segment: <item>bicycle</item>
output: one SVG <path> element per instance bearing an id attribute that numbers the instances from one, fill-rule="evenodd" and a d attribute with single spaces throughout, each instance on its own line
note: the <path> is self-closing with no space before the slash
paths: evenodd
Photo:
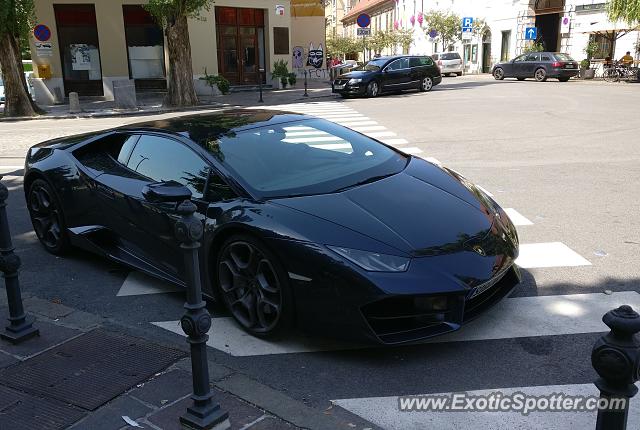
<path id="1" fill-rule="evenodd" d="M 622 79 L 623 80 L 627 80 L 637 79 L 638 73 L 638 68 L 633 68 L 621 63 L 616 61 L 610 66 L 606 67 L 603 73 L 603 77 L 606 82 L 618 82 Z"/>

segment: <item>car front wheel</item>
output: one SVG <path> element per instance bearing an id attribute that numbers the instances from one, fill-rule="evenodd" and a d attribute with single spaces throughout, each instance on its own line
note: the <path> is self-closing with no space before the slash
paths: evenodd
<path id="1" fill-rule="evenodd" d="M 217 275 L 219 291 L 228 310 L 244 330 L 257 337 L 271 337 L 292 324 L 293 306 L 287 275 L 278 260 L 262 243 L 250 236 L 242 235 L 237 235 L 229 238 L 223 245 L 217 257 Z"/>
<path id="2" fill-rule="evenodd" d="M 426 92 L 430 91 L 433 87 L 433 81 L 431 77 L 424 77 L 421 82 L 420 89 L 421 91 Z"/>
<path id="3" fill-rule="evenodd" d="M 380 89 L 379 85 L 377 81 L 371 81 L 367 86 L 367 88 L 366 93 L 368 97 L 374 97 L 378 96 Z"/>
<path id="4" fill-rule="evenodd" d="M 504 70 L 502 68 L 498 67 L 493 72 L 494 79 L 499 80 L 503 80 L 505 76 L 504 74 Z"/>
<path id="5" fill-rule="evenodd" d="M 48 252 L 57 255 L 64 254 L 70 247 L 69 241 L 64 223 L 62 209 L 60 204 L 50 185 L 45 181 L 41 179 L 37 179 L 29 186 L 28 199 L 28 210 L 34 229 L 39 240 Z"/>

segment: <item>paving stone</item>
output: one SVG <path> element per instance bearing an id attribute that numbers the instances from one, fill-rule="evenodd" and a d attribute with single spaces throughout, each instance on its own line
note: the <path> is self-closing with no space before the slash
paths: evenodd
<path id="1" fill-rule="evenodd" d="M 220 404 L 221 408 L 229 413 L 231 425 L 231 430 L 236 430 L 240 429 L 264 415 L 264 411 L 259 409 L 240 400 L 231 394 L 222 392 L 216 389 L 214 392 L 214 400 Z M 180 430 L 179 417 L 185 413 L 187 408 L 192 404 L 191 398 L 186 398 L 178 402 L 151 415 L 148 419 L 150 422 L 164 430 Z"/>
<path id="2" fill-rule="evenodd" d="M 64 317 L 74 312 L 74 309 L 61 304 L 37 298 L 25 298 L 23 302 L 25 310 L 30 313 L 42 315 L 54 320 L 58 318 Z"/>
<path id="3" fill-rule="evenodd" d="M 130 391 L 129 395 L 160 408 L 181 398 L 192 393 L 192 379 L 191 374 L 180 369 L 176 369 L 162 374 L 147 382 L 143 386 Z"/>
<path id="4" fill-rule="evenodd" d="M 1 351 L 0 352 L 0 369 L 6 367 L 7 367 L 18 362 L 18 360 L 7 354 Z"/>
<path id="5" fill-rule="evenodd" d="M 265 418 L 250 426 L 245 429 L 248 430 L 293 430 L 298 428 L 292 425 L 281 420 L 275 417 L 270 416 L 266 416 Z"/>
<path id="6" fill-rule="evenodd" d="M 82 333 L 81 331 L 56 325 L 40 320 L 35 320 L 34 325 L 40 330 L 40 335 L 27 340 L 18 345 L 14 345 L 7 341 L 0 340 L 0 350 L 6 352 L 15 356 L 26 357 L 33 355 L 51 347 L 66 341 Z M 6 319 L 8 316 L 8 308 L 0 309 L 0 329 L 4 330 Z"/>
<path id="7" fill-rule="evenodd" d="M 136 420 L 143 417 L 152 410 L 152 409 L 135 399 L 127 395 L 118 398 L 98 409 L 85 419 L 72 426 L 69 430 L 115 430 L 127 425 L 121 416 L 127 416 L 132 419 Z"/>

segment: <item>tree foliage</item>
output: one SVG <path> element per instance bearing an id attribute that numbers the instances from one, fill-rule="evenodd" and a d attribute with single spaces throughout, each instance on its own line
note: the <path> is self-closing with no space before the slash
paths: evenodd
<path id="1" fill-rule="evenodd" d="M 198 18 L 203 10 L 209 10 L 213 0 L 150 0 L 144 7 L 156 20 L 163 28 L 170 26 L 180 17 L 193 18 Z"/>
<path id="2" fill-rule="evenodd" d="M 391 42 L 391 46 L 400 46 L 404 53 L 408 53 L 410 47 L 413 42 L 414 38 L 413 31 L 409 29 L 399 29 L 401 30 L 396 30 L 390 33 Z"/>
<path id="3" fill-rule="evenodd" d="M 33 21 L 35 8 L 33 0 L 0 0 L 0 35 L 6 34 L 10 34 L 14 36 L 26 38 L 30 30 Z"/>
<path id="4" fill-rule="evenodd" d="M 609 0 L 607 4 L 607 13 L 610 20 L 614 22 L 619 21 L 623 21 L 632 26 L 636 26 L 640 25 L 640 0 Z"/>
<path id="5" fill-rule="evenodd" d="M 438 32 L 438 36 L 442 43 L 443 47 L 443 51 L 447 50 L 448 46 L 456 41 L 461 39 L 461 19 L 456 13 L 431 10 L 425 17 L 426 31 L 428 32 L 434 30 Z"/>

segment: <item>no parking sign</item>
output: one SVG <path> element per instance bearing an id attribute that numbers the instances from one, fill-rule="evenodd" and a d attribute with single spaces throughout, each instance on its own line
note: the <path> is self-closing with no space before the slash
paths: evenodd
<path id="1" fill-rule="evenodd" d="M 34 27 L 33 34 L 37 41 L 45 42 L 49 40 L 51 36 L 51 31 L 48 26 L 47 26 L 43 24 L 39 24 Z"/>

